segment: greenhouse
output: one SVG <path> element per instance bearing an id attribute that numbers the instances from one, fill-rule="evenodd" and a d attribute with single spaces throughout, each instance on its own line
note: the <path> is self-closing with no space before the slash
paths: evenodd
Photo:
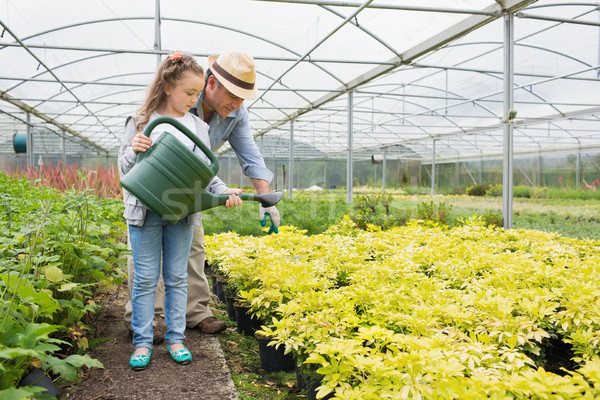
<path id="1" fill-rule="evenodd" d="M 93 332 L 82 311 L 76 319 L 64 309 L 77 308 L 69 302 L 99 295 L 85 285 L 120 286 L 127 274 L 110 272 L 107 263 L 123 268 L 128 233 L 117 169 L 127 119 L 141 109 L 159 65 L 177 51 L 192 56 L 207 72 L 210 58 L 234 48 L 252 56 L 256 67 L 256 98 L 245 100 L 252 137 L 272 177 L 269 191 L 283 191 L 281 233 L 270 235 L 258 224 L 257 203 L 230 210 L 207 210 L 203 217 L 208 263 L 242 293 L 257 315 L 278 321 L 262 328 L 281 346 L 324 376 L 317 398 L 369 399 L 392 398 L 589 398 L 598 395 L 600 329 L 597 255 L 600 163 L 600 3 L 551 0 L 358 0 L 80 1 L 0 0 L 0 168 L 4 177 L 2 199 L 3 253 L 0 265 L 0 327 L 18 310 L 28 319 L 67 327 L 43 340 L 75 338 L 75 347 L 85 352 L 78 330 Z M 38 250 L 49 220 L 66 227 L 79 247 L 92 236 L 99 240 L 80 250 L 61 249 L 65 257 L 76 254 L 98 270 L 88 275 L 61 267 L 67 264 L 50 245 Z M 219 165 L 218 175 L 227 185 L 251 192 L 258 188 L 232 145 L 226 141 L 214 151 Z M 552 339 L 569 344 L 570 360 L 555 376 L 556 392 L 539 372 Z M 52 358 L 20 354 L 0 339 L 0 360 L 43 360 L 47 371 L 66 371 Z M 376 302 L 360 279 L 368 280 L 384 296 L 419 299 L 419 306 Z M 34 277 L 32 301 L 11 286 L 30 274 Z M 280 258 L 281 271 L 257 266 L 262 257 L 256 248 Z M 324 318 L 317 339 L 307 337 L 302 324 Z M 98 367 L 93 358 L 73 361 L 72 367 Z M 446 373 L 425 366 L 433 358 L 447 366 Z M 316 307 L 314 297 L 336 310 L 331 316 Z M 242 392 L 237 381 L 240 398 L 284 399 Z M 483 252 L 479 256 L 463 244 L 476 239 Z M 65 193 L 66 200 L 44 192 L 49 185 Z M 78 181 L 56 186 L 55 179 L 69 175 Z M 351 300 L 352 315 L 334 307 Z M 494 348 L 477 359 L 475 346 Z M 337 353 L 327 336 L 351 353 Z M 410 286 L 407 276 L 425 285 L 419 291 Z M 29 190 L 12 175 L 34 182 Z M 415 318 L 399 319 L 397 306 Z M 0 394 L 13 383 L 0 379 Z M 488 275 L 490 265 L 501 265 L 495 276 Z M 400 364 L 412 362 L 415 369 L 407 373 Z M 489 283 L 492 299 L 480 297 Z M 457 312 L 439 311 L 450 302 Z M 384 269 L 398 278 L 383 280 Z M 93 201 L 86 182 L 95 184 Z M 48 257 L 47 262 L 35 257 L 36 250 Z M 524 300 L 502 290 L 522 292 Z M 521 381 L 538 382 L 540 387 L 528 387 Z M 48 282 L 36 283 L 43 270 Z M 31 197 L 39 189 L 42 201 Z M 82 229 L 98 230 L 84 236 Z M 572 299 L 566 291 L 580 292 Z"/>

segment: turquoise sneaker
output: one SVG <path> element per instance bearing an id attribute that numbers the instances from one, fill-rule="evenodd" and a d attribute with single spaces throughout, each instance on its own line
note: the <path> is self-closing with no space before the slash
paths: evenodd
<path id="1" fill-rule="evenodd" d="M 192 356 L 190 352 L 185 345 L 183 345 L 183 349 L 175 352 L 172 351 L 169 345 L 167 345 L 167 347 L 168 351 L 175 362 L 182 365 L 189 364 L 192 360 Z"/>
<path id="2" fill-rule="evenodd" d="M 131 357 L 129 361 L 129 365 L 134 371 L 138 371 L 143 370 L 147 367 L 150 361 L 151 354 L 151 350 L 148 351 L 150 352 L 146 355 L 139 355 L 135 356 L 135 350 Z"/>

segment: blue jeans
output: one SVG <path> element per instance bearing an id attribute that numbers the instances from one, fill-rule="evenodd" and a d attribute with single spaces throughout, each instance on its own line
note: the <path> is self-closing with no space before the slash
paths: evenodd
<path id="1" fill-rule="evenodd" d="M 132 307 L 132 318 L 131 325 L 134 332 L 133 343 L 135 348 L 142 347 L 152 348 L 153 334 L 152 322 L 154 314 L 154 298 L 161 268 L 161 252 L 162 254 L 162 268 L 165 287 L 165 320 L 167 328 L 165 339 L 168 344 L 182 343 L 186 326 L 187 280 L 187 266 L 194 227 L 187 224 L 185 216 L 174 225 L 162 220 L 162 218 L 157 214 L 148 209 L 143 226 L 129 225 L 129 231 L 134 263 L 134 276 L 131 301 Z"/>

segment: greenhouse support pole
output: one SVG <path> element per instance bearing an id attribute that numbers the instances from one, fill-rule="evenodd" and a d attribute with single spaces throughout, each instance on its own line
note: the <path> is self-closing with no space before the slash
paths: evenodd
<path id="1" fill-rule="evenodd" d="M 32 127 L 30 122 L 31 118 L 30 113 L 26 113 L 26 123 L 27 121 L 26 128 L 26 163 L 27 167 L 32 167 L 34 164 L 34 157 L 33 140 L 33 136 Z"/>
<path id="2" fill-rule="evenodd" d="M 66 167 L 66 133 L 63 129 L 62 134 L 63 132 L 62 139 L 62 158 L 63 168 Z"/>
<path id="3" fill-rule="evenodd" d="M 457 162 L 455 165 L 455 176 L 456 182 L 455 180 L 456 187 L 460 186 L 460 169 L 461 163 L 462 162 L 458 161 Z"/>
<path id="4" fill-rule="evenodd" d="M 582 153 L 578 152 L 576 162 L 576 187 L 578 190 L 580 185 L 581 179 L 581 154 Z"/>
<path id="5" fill-rule="evenodd" d="M 510 13 L 504 16 L 504 116 L 503 165 L 503 211 L 504 229 L 512 229 L 513 205 L 513 127 L 511 118 L 509 118 L 509 114 L 513 108 L 514 90 L 513 82 L 514 78 L 514 15 Z"/>
<path id="6" fill-rule="evenodd" d="M 382 172 L 382 191 L 385 191 L 386 187 L 386 168 L 387 148 L 384 147 L 383 150 Z"/>
<path id="7" fill-rule="evenodd" d="M 227 182 L 230 183 L 231 181 L 231 174 L 232 170 L 231 159 L 232 151 L 231 151 L 227 153 Z"/>
<path id="8" fill-rule="evenodd" d="M 324 159 L 323 172 L 323 183 L 324 189 L 327 189 L 327 158 Z"/>
<path id="9" fill-rule="evenodd" d="M 347 178 L 346 182 L 347 188 L 347 203 L 352 205 L 353 173 L 353 93 L 351 90 L 348 94 L 348 143 L 347 166 Z"/>
<path id="10" fill-rule="evenodd" d="M 274 170 L 274 182 L 275 190 L 278 190 L 278 181 L 277 176 L 278 178 L 277 164 L 277 160 L 275 156 L 273 158 L 274 167 L 273 172 Z"/>
<path id="11" fill-rule="evenodd" d="M 483 183 L 483 161 L 481 158 L 479 161 L 479 182 Z"/>
<path id="12" fill-rule="evenodd" d="M 161 49 L 161 28 L 160 5 L 160 0 L 155 0 L 155 31 L 154 50 L 157 51 L 157 66 L 160 66 L 161 62 L 161 57 L 160 53 L 158 53 Z"/>
<path id="13" fill-rule="evenodd" d="M 431 196 L 435 196 L 435 190 L 436 170 L 436 143 L 437 139 L 433 139 L 432 150 L 432 154 L 431 175 Z"/>
<path id="14" fill-rule="evenodd" d="M 377 176 L 378 176 L 377 169 L 377 164 L 373 165 L 374 167 L 374 178 L 373 182 L 374 186 L 376 186 Z"/>
<path id="15" fill-rule="evenodd" d="M 542 183 L 542 157 L 540 154 L 538 157 L 538 172 L 536 181 L 538 186 L 544 186 Z"/>
<path id="16" fill-rule="evenodd" d="M 290 133 L 289 156 L 289 167 L 288 178 L 289 176 L 288 182 L 289 198 L 293 200 L 293 184 L 294 162 L 294 148 L 293 144 L 294 140 L 294 120 L 290 120 Z"/>

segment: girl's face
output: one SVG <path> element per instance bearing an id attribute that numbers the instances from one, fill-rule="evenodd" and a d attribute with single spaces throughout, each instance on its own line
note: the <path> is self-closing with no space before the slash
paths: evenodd
<path id="1" fill-rule="evenodd" d="M 170 114 L 175 117 L 181 117 L 196 105 L 198 98 L 204 87 L 204 77 L 187 70 L 183 76 L 183 78 L 176 83 L 175 88 L 165 84 L 164 90 L 167 97 L 164 113 Z"/>

